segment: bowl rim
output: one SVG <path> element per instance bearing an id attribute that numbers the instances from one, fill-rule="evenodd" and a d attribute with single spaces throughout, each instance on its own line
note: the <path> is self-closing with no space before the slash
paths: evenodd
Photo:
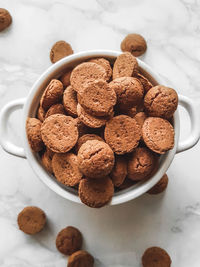
<path id="1" fill-rule="evenodd" d="M 26 132 L 26 120 L 29 115 L 31 106 L 35 98 L 36 92 L 41 91 L 39 89 L 44 82 L 51 79 L 49 76 L 56 72 L 61 68 L 66 68 L 65 64 L 71 63 L 72 61 L 95 57 L 102 57 L 115 58 L 123 52 L 118 51 L 108 50 L 91 50 L 77 53 L 64 58 L 57 62 L 51 66 L 45 71 L 40 76 L 33 85 L 28 95 L 24 105 L 23 112 L 23 123 L 22 130 L 23 142 L 25 153 L 29 163 L 36 174 L 44 184 L 45 184 L 53 191 L 64 198 L 80 204 L 81 202 L 77 194 L 73 193 L 75 192 L 69 188 L 67 189 L 55 180 L 44 168 L 39 162 L 39 157 L 36 153 L 32 152 L 28 143 Z M 149 179 L 145 181 L 140 182 L 135 185 L 130 187 L 115 194 L 114 195 L 109 205 L 114 205 L 121 204 L 125 202 L 129 201 L 138 197 L 146 192 L 156 184 L 165 173 L 169 167 L 175 155 L 179 137 L 180 125 L 178 109 L 174 115 L 174 120 L 175 140 L 173 149 L 169 151 L 165 155 L 165 159 L 160 163 L 158 171 Z M 163 79 L 149 66 L 141 60 L 137 58 L 138 63 L 140 67 L 148 73 L 160 84 L 167 84 L 167 82 Z"/>

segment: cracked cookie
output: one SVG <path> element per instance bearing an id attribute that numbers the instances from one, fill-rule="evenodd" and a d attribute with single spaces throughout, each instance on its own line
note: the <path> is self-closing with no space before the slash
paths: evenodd
<path id="1" fill-rule="evenodd" d="M 45 111 L 40 105 L 37 112 L 37 117 L 42 123 L 44 121 L 46 112 Z"/>
<path id="2" fill-rule="evenodd" d="M 93 267 L 94 265 L 94 260 L 93 256 L 86 251 L 80 250 L 76 252 L 71 255 L 68 260 L 68 264 L 67 267 Z"/>
<path id="3" fill-rule="evenodd" d="M 167 252 L 163 249 L 159 247 L 149 247 L 144 253 L 142 257 L 142 263 L 143 267 L 170 267 L 171 265 L 171 259 Z"/>
<path id="4" fill-rule="evenodd" d="M 68 86 L 65 90 L 63 96 L 63 103 L 64 107 L 68 114 L 74 117 L 77 117 L 77 105 L 78 103 L 77 98 L 77 94 L 75 90 L 74 90 L 72 86 Z"/>
<path id="5" fill-rule="evenodd" d="M 133 55 L 136 56 L 140 56 L 145 53 L 146 49 L 147 49 L 147 45 L 145 39 L 139 34 L 128 34 L 121 43 L 121 50 L 124 52 L 129 52 Z"/>
<path id="6" fill-rule="evenodd" d="M 141 74 L 139 73 L 138 72 L 135 76 L 141 83 L 143 87 L 145 94 L 153 87 L 152 83 L 145 77 Z"/>
<path id="7" fill-rule="evenodd" d="M 104 141 L 100 136 L 99 136 L 95 134 L 86 134 L 82 136 L 78 139 L 75 149 L 76 147 L 76 151 L 78 152 L 80 148 L 86 141 L 91 140 L 96 140 L 105 142 Z"/>

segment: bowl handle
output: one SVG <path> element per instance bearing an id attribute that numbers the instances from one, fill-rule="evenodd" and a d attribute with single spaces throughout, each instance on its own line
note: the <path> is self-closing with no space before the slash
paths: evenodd
<path id="1" fill-rule="evenodd" d="M 8 119 L 11 113 L 18 109 L 23 108 L 26 99 L 22 98 L 20 99 L 14 100 L 6 104 L 2 109 L 0 113 L 0 126 L 1 124 L 0 131 L 0 142 L 3 149 L 7 152 L 13 155 L 20 157 L 26 158 L 24 148 L 18 146 L 10 142 L 7 138 L 7 125 Z"/>
<path id="2" fill-rule="evenodd" d="M 200 137 L 200 130 L 199 119 L 199 115 L 196 109 L 195 108 L 195 104 L 192 100 L 185 96 L 179 95 L 179 104 L 185 108 L 189 115 L 191 122 L 191 130 L 190 135 L 187 139 L 183 141 L 179 141 L 176 153 L 180 153 L 181 152 L 189 149 L 193 147 L 198 141 Z"/>

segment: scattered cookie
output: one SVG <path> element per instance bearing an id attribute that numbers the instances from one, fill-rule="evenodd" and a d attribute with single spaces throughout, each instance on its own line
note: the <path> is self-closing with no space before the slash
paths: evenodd
<path id="1" fill-rule="evenodd" d="M 124 39 L 121 44 L 121 50 L 124 52 L 129 52 L 136 57 L 141 55 L 144 54 L 147 48 L 147 45 L 145 40 L 141 35 L 137 34 L 128 34 Z"/>
<path id="2" fill-rule="evenodd" d="M 83 174 L 87 177 L 96 178 L 100 178 L 105 176 L 109 174 L 111 171 L 114 165 L 114 154 L 112 150 L 109 146 L 109 145 L 104 142 L 97 140 L 88 140 L 81 146 L 78 152 L 78 162 L 79 168 Z"/>
<path id="3" fill-rule="evenodd" d="M 66 72 L 61 75 L 60 80 L 62 83 L 64 87 L 68 87 L 70 84 L 70 80 L 72 69 L 67 70 Z"/>
<path id="4" fill-rule="evenodd" d="M 92 62 L 97 64 L 101 66 L 105 69 L 106 73 L 106 79 L 107 81 L 111 78 L 112 74 L 112 69 L 110 65 L 110 63 L 107 59 L 103 58 L 93 58 L 95 59 L 90 59 L 89 62 Z"/>
<path id="5" fill-rule="evenodd" d="M 51 150 L 47 149 L 42 156 L 41 159 L 43 165 L 49 173 L 53 174 L 52 162 L 52 158 L 54 154 L 54 152 L 48 152 Z"/>
<path id="6" fill-rule="evenodd" d="M 44 121 L 46 113 L 44 109 L 40 106 L 39 107 L 37 113 L 37 117 L 42 123 Z"/>
<path id="7" fill-rule="evenodd" d="M 141 83 L 143 86 L 144 92 L 147 93 L 153 86 L 151 82 L 145 77 L 141 74 L 139 73 L 138 72 L 135 76 Z"/>
<path id="8" fill-rule="evenodd" d="M 174 130 L 171 124 L 166 120 L 161 118 L 155 117 L 148 117 L 145 121 L 142 128 L 142 136 L 144 141 L 148 148 L 149 148 L 153 151 L 159 154 L 163 154 L 174 147 Z"/>
<path id="9" fill-rule="evenodd" d="M 142 261 L 143 267 L 170 267 L 171 265 L 171 259 L 167 252 L 163 249 L 158 247 L 150 247 L 152 248 L 148 248 L 144 253 L 142 257 Z"/>
<path id="10" fill-rule="evenodd" d="M 105 142 L 104 141 L 100 136 L 99 136 L 95 134 L 86 134 L 82 136 L 78 139 L 78 141 L 76 145 L 76 151 L 78 152 L 80 148 L 86 141 L 91 140 L 96 140 Z"/>
<path id="11" fill-rule="evenodd" d="M 9 11 L 3 8 L 0 8 L 0 32 L 4 30 L 9 27 L 12 22 L 12 18 L 9 12 L 7 12 Z"/>
<path id="12" fill-rule="evenodd" d="M 44 227 L 46 222 L 46 218 L 45 214 L 40 208 L 32 206 L 27 206 L 29 207 L 25 207 L 18 215 L 17 221 L 18 223 L 19 229 L 25 233 L 28 234 L 32 235 L 37 233 L 41 231 Z"/>
<path id="13" fill-rule="evenodd" d="M 72 86 L 68 86 L 65 90 L 63 96 L 63 103 L 64 107 L 68 114 L 74 117 L 77 117 L 77 105 L 78 103 L 77 98 L 77 94 L 75 90 L 74 90 Z"/>
<path id="14" fill-rule="evenodd" d="M 166 189 L 168 185 L 168 178 L 167 174 L 164 174 L 163 176 L 156 185 L 151 188 L 147 193 L 152 194 L 159 194 L 163 192 L 165 189 L 166 191 Z"/>
<path id="15" fill-rule="evenodd" d="M 27 118 L 26 125 L 26 129 L 28 141 L 31 148 L 34 152 L 38 152 L 42 150 L 44 146 L 44 144 L 42 140 L 41 133 L 41 125 L 42 125 L 41 121 L 35 118 Z"/>
<path id="16" fill-rule="evenodd" d="M 68 264 L 67 267 L 93 267 L 94 265 L 94 260 L 93 256 L 86 251 L 80 250 L 76 252 L 71 255 L 68 260 Z"/>
<path id="17" fill-rule="evenodd" d="M 56 238 L 56 246 L 58 250 L 62 253 L 66 255 L 70 255 L 77 251 L 81 249 L 83 240 L 81 232 L 76 228 L 71 226 L 68 226 L 60 231 L 58 234 Z"/>
<path id="18" fill-rule="evenodd" d="M 149 90 L 145 96 L 144 101 L 144 105 L 145 109 L 149 116 L 157 117 L 161 117 L 167 119 L 171 118 L 177 108 L 178 102 L 178 96 L 175 90 L 171 88 L 163 86 L 164 85 L 159 85 L 154 87 L 153 87 Z"/>
<path id="19" fill-rule="evenodd" d="M 134 117 L 134 118 L 140 126 L 142 130 L 142 127 L 146 118 L 147 118 L 146 114 L 144 112 L 141 112 L 137 113 Z"/>
<path id="20" fill-rule="evenodd" d="M 65 57 L 70 55 L 74 53 L 73 52 L 72 48 L 70 44 L 64 41 L 59 41 L 55 43 L 51 49 L 50 54 L 50 59 L 52 63 L 54 63 Z"/>
<path id="21" fill-rule="evenodd" d="M 55 104 L 59 103 L 62 99 L 63 93 L 63 85 L 59 80 L 53 79 L 52 79 L 46 88 L 41 98 L 40 102 L 40 106 L 46 111 L 54 104 Z"/>
<path id="22" fill-rule="evenodd" d="M 96 179 L 92 179 L 90 178 L 81 180 L 79 186 L 79 196 L 82 202 L 88 206 L 94 208 L 99 208 L 106 205 L 106 204 L 110 202 L 114 193 L 114 187 L 112 182 L 110 178 L 108 177 L 101 177 L 103 178 Z"/>
<path id="23" fill-rule="evenodd" d="M 115 153 L 120 155 L 121 154 L 129 153 L 133 151 L 133 149 L 137 147 L 139 143 L 141 136 L 141 131 L 140 127 L 136 121 L 136 120 L 128 116 L 124 115 L 120 115 L 113 118 L 106 123 L 106 125 L 104 135 L 106 141 L 110 146 Z"/>
<path id="24" fill-rule="evenodd" d="M 59 153 L 65 153 L 67 152 L 74 147 L 78 139 L 78 130 L 75 122 L 73 118 L 69 116 L 67 116 L 60 114 L 54 114 L 47 118 L 43 123 L 41 129 L 41 133 L 42 139 L 45 144 L 48 148 L 54 152 Z"/>
<path id="25" fill-rule="evenodd" d="M 61 104 L 55 104 L 51 106 L 46 113 L 45 118 L 45 119 L 50 116 L 56 114 L 61 114 L 65 115 L 65 110 L 63 105 Z"/>
<path id="26" fill-rule="evenodd" d="M 126 158 L 118 156 L 116 156 L 115 158 L 115 162 L 114 169 L 113 167 L 111 174 L 110 172 L 110 176 L 114 185 L 114 186 L 118 187 L 122 185 L 127 175 L 127 162 Z"/>

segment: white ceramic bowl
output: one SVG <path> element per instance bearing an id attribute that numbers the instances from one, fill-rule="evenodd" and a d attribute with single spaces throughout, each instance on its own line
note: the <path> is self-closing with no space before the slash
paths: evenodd
<path id="1" fill-rule="evenodd" d="M 38 154 L 32 152 L 28 143 L 26 133 L 25 126 L 27 117 L 34 117 L 38 107 L 40 98 L 46 86 L 52 78 L 57 78 L 68 67 L 72 67 L 81 62 L 89 58 L 100 57 L 108 58 L 112 62 L 121 52 L 102 50 L 97 50 L 95 51 L 91 51 L 81 52 L 67 57 L 54 64 L 45 71 L 35 83 L 26 99 L 20 99 L 10 102 L 1 110 L 0 117 L 0 123 L 1 127 L 0 132 L 0 141 L 4 150 L 14 155 L 22 157 L 26 157 L 35 172 L 44 183 L 55 192 L 61 196 L 74 202 L 81 203 L 76 190 L 64 186 L 57 182 L 55 178 L 48 173 L 46 171 L 41 164 Z M 160 157 L 159 168 L 155 175 L 146 181 L 142 181 L 125 190 L 115 193 L 109 205 L 114 205 L 126 202 L 139 196 L 146 192 L 159 181 L 159 180 L 168 169 L 176 153 L 189 149 L 197 143 L 200 135 L 200 131 L 194 106 L 192 101 L 186 97 L 179 95 L 179 104 L 183 105 L 187 110 L 190 116 L 191 122 L 191 133 L 188 139 L 181 143 L 179 141 L 179 133 L 180 129 L 179 120 L 179 114 L 177 109 L 174 115 L 173 121 L 175 132 L 175 144 L 173 149 L 169 151 L 164 155 Z M 22 135 L 23 139 L 23 148 L 12 144 L 7 138 L 6 127 L 9 114 L 19 108 L 23 108 L 23 131 Z M 142 72 L 146 75 L 148 75 L 153 84 L 166 84 L 164 80 L 157 74 L 145 63 L 138 59 L 139 66 Z"/>

